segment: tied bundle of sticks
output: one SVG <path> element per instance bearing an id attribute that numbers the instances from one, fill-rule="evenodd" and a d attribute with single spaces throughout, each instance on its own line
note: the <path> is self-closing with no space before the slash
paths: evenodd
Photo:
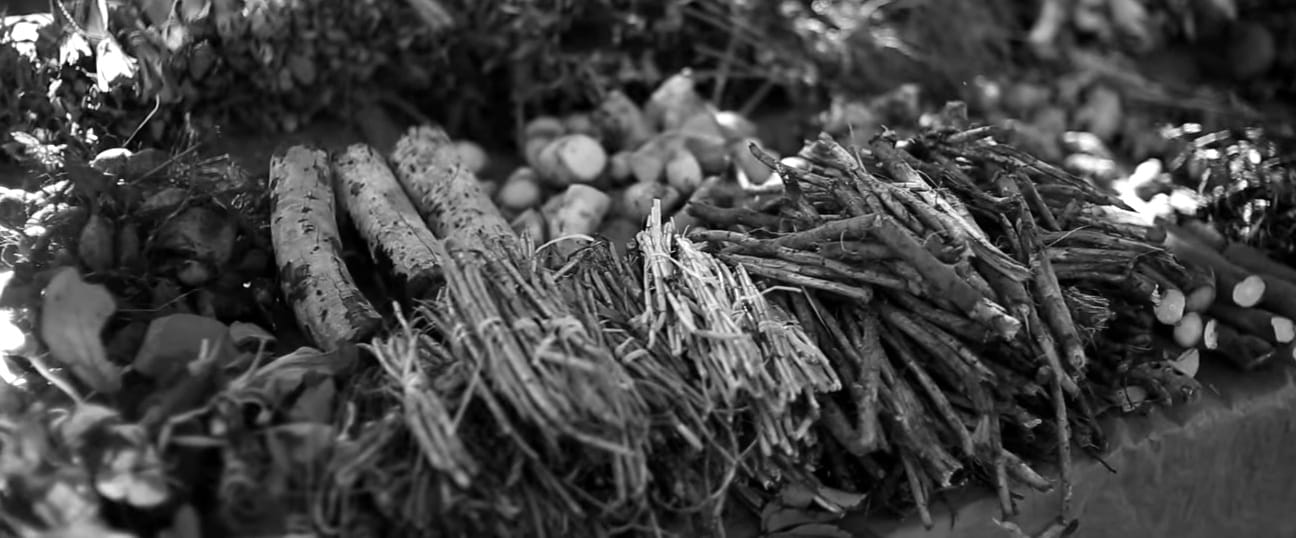
<path id="1" fill-rule="evenodd" d="M 653 392 L 639 390 L 638 380 L 603 341 L 597 321 L 569 306 L 556 282 L 529 256 L 488 254 L 469 249 L 455 249 L 451 242 L 442 266 L 446 289 L 439 299 L 417 308 L 419 324 L 371 346 L 401 396 L 410 433 L 430 467 L 442 474 L 427 476 L 428 486 L 457 486 L 456 495 L 441 501 L 439 514 L 421 507 L 428 515 L 453 524 L 480 523 L 475 519 L 508 521 L 520 510 L 527 516 L 510 523 L 527 525 L 510 532 L 550 536 L 565 528 L 595 532 L 604 525 L 627 524 L 648 511 L 650 425 L 656 421 L 648 398 Z M 483 528 L 444 526 L 445 532 L 491 533 Z"/>
<path id="2" fill-rule="evenodd" d="M 788 312 L 769 302 L 742 267 L 729 267 L 676 232 L 670 222 L 662 222 L 660 203 L 655 203 L 644 230 L 637 235 L 632 251 L 619 257 L 611 244 L 599 243 L 578 253 L 560 277 L 567 289 L 570 303 L 580 305 L 603 325 L 605 337 L 645 392 L 672 418 L 656 430 L 665 435 L 660 453 L 672 452 L 670 457 L 653 461 L 655 481 L 677 491 L 689 491 L 697 481 L 698 469 L 725 467 L 718 483 L 705 488 L 713 524 L 718 524 L 723 494 L 741 471 L 766 482 L 797 479 L 805 460 L 801 452 L 812 440 L 812 427 L 820 414 L 818 395 L 841 389 L 841 383 L 826 357 Z M 802 484 L 819 492 L 819 484 Z M 693 503 L 706 496 L 692 494 Z"/>
<path id="3" fill-rule="evenodd" d="M 801 166 L 791 167 L 753 147 L 754 154 L 783 177 L 784 195 L 775 201 L 725 207 L 693 202 L 689 212 L 707 227 L 689 233 L 721 259 L 759 277 L 776 292 L 770 296 L 796 316 L 827 356 L 846 388 L 821 398 L 823 480 L 830 486 L 887 497 L 903 482 L 923 522 L 932 524 L 927 502 L 937 492 L 976 476 L 997 489 L 1007 527 L 1015 513 L 1011 485 L 1062 490 L 1058 530 L 1070 523 L 1070 463 L 1073 444 L 1098 454 L 1105 444 L 1094 416 L 1114 403 L 1107 395 L 1124 384 L 1148 384 L 1169 400 L 1194 397 L 1197 387 L 1153 352 L 1147 332 L 1118 326 L 1125 319 L 1176 324 L 1188 310 L 1189 298 L 1213 289 L 1209 275 L 1185 267 L 1157 245 L 1157 227 L 1138 221 L 1119 201 L 1067 174 L 1010 147 L 994 143 L 989 128 L 925 133 L 902 149 L 884 135 L 858 154 L 823 136 L 801 149 Z M 1053 459 L 1061 469 L 1058 485 L 1034 471 L 1026 461 Z M 1049 202 L 1053 193 L 1070 192 L 1075 203 Z M 1111 386 L 1093 387 L 1092 379 L 1105 379 Z M 1107 349 L 1122 349 L 1121 356 L 1106 356 Z"/>

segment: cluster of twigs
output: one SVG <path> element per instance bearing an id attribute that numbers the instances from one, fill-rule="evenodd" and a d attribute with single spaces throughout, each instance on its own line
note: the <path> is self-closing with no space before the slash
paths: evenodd
<path id="1" fill-rule="evenodd" d="M 796 461 L 817 416 L 816 394 L 841 388 L 829 362 L 790 316 L 771 306 L 742 269 L 733 269 L 679 239 L 657 214 L 633 258 L 618 257 L 606 242 L 587 249 L 562 271 L 546 270 L 530 255 L 487 256 L 476 252 L 456 252 L 445 267 L 446 291 L 403 330 L 370 346 L 386 376 L 373 380 L 397 410 L 378 414 L 364 431 L 385 430 L 371 456 L 355 466 L 388 483 L 335 482 L 328 526 L 354 529 L 358 503 L 374 504 L 373 487 L 390 491 L 379 504 L 390 532 L 504 535 L 614 534 L 619 531 L 667 532 L 699 524 L 718 530 L 726 490 L 742 469 L 757 469 L 774 480 L 781 465 Z M 393 457 L 393 453 L 420 454 L 409 473 L 410 458 Z"/>
<path id="2" fill-rule="evenodd" d="M 550 275 L 530 270 L 530 260 L 490 260 L 475 252 L 458 252 L 455 264 L 445 264 L 446 291 L 441 300 L 420 310 L 419 326 L 376 342 L 371 348 L 387 375 L 383 384 L 402 413 L 402 444 L 419 452 L 427 472 L 415 479 L 423 489 L 440 491 L 435 510 L 405 506 L 387 516 L 403 531 L 508 535 L 521 518 L 532 531 L 555 533 L 586 516 L 600 516 L 609 521 L 632 521 L 641 510 L 650 475 L 646 465 L 650 408 L 644 391 L 630 389 L 636 382 L 599 337 L 596 322 L 567 306 Z M 443 518 L 453 511 L 466 517 Z"/>
<path id="3" fill-rule="evenodd" d="M 690 239 L 706 243 L 716 256 L 789 292 L 772 295 L 792 312 L 829 359 L 846 389 L 821 397 L 823 430 L 829 434 L 818 446 L 824 465 L 819 475 L 824 484 L 850 491 L 874 491 L 873 499 L 890 499 L 901 476 L 924 522 L 931 524 L 927 503 L 934 493 L 975 477 L 997 488 L 1006 522 L 1014 513 L 1011 483 L 1048 491 L 1056 485 L 1025 463 L 1053 460 L 1061 467 L 1062 524 L 1069 522 L 1069 471 L 1072 445 L 1098 453 L 1105 444 L 1095 416 L 1118 402 L 1121 387 L 1144 384 L 1167 402 L 1196 394 L 1193 379 L 1180 374 L 1153 350 L 1148 330 L 1155 320 L 1174 325 L 1185 315 L 1188 295 L 1214 290 L 1210 277 L 1185 267 L 1156 245 L 1165 234 L 1105 193 L 1026 154 L 994 142 L 990 129 L 946 130 L 928 132 L 901 147 L 883 135 L 855 154 L 826 136 L 806 144 L 796 160 L 779 161 L 752 149 L 784 178 L 784 195 L 777 200 L 731 207 L 693 203 L 690 211 L 710 228 L 691 231 Z"/>

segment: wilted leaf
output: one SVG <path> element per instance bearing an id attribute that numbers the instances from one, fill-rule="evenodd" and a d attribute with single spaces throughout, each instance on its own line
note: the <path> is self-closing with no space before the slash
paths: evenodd
<path id="1" fill-rule="evenodd" d="M 75 192 L 86 199 L 92 201 L 96 199 L 98 195 L 107 191 L 112 185 L 113 178 L 105 173 L 94 168 L 90 165 L 80 162 L 67 162 L 64 167 L 64 171 L 72 184 Z"/>
<path id="2" fill-rule="evenodd" d="M 108 175 L 117 176 L 121 175 L 125 168 L 127 160 L 132 153 L 130 149 L 116 147 L 104 150 L 100 152 L 89 162 L 88 166 L 92 169 Z"/>
<path id="3" fill-rule="evenodd" d="M 98 89 L 103 92 L 109 92 L 117 86 L 134 80 L 138 71 L 138 66 L 136 60 L 125 53 L 115 39 L 108 37 L 99 41 L 96 47 L 96 80 Z"/>
<path id="4" fill-rule="evenodd" d="M 79 235 L 77 243 L 77 255 L 85 266 L 93 273 L 103 273 L 113 268 L 115 260 L 114 240 L 115 232 L 112 222 L 98 213 L 89 216 Z"/>
<path id="5" fill-rule="evenodd" d="M 1147 390 L 1138 386 L 1127 386 L 1116 390 L 1114 394 L 1114 399 L 1124 412 L 1132 412 L 1141 407 L 1147 401 L 1149 394 Z"/>
<path id="6" fill-rule="evenodd" d="M 112 296 L 103 286 L 85 283 L 76 269 L 66 267 L 58 270 L 45 289 L 41 315 L 40 332 L 54 359 L 69 368 L 74 375 L 97 391 L 110 394 L 119 391 L 121 386 L 120 369 L 108 361 L 100 333 L 116 307 Z"/>
<path id="7" fill-rule="evenodd" d="M 137 371 L 155 380 L 164 382 L 173 379 L 193 361 L 199 359 L 205 341 L 209 350 L 215 351 L 214 360 L 219 364 L 225 364 L 238 355 L 231 339 L 228 327 L 215 319 L 184 313 L 170 315 L 155 319 L 151 322 L 143 343 L 136 354 L 132 366 Z"/>
<path id="8" fill-rule="evenodd" d="M 93 39 L 109 36 L 109 29 L 108 25 L 109 15 L 107 0 L 88 0 L 76 3 L 80 8 L 78 13 L 72 13 L 77 19 L 78 27 Z"/>
<path id="9" fill-rule="evenodd" d="M 275 336 L 256 324 L 235 321 L 231 324 L 229 328 L 231 338 L 234 344 L 239 347 L 246 345 L 259 345 L 263 341 L 267 346 L 271 345 L 278 340 Z"/>
<path id="10" fill-rule="evenodd" d="M 60 45 L 59 52 L 60 64 L 66 66 L 74 65 L 82 59 L 93 54 L 93 49 L 89 41 L 78 33 L 69 33 L 63 40 Z"/>
<path id="11" fill-rule="evenodd" d="M 153 447 L 147 443 L 137 446 L 125 447 L 107 453 L 95 475 L 95 485 L 98 492 L 106 498 L 140 508 L 151 508 L 166 502 L 170 497 L 170 490 L 164 468 Z"/>
<path id="12" fill-rule="evenodd" d="M 19 131 L 11 131 L 9 134 L 12 139 L 23 147 L 28 150 L 33 150 L 42 146 L 43 142 L 38 138 L 30 133 Z"/>
<path id="13" fill-rule="evenodd" d="M 818 523 L 812 523 L 790 529 L 786 531 L 764 535 L 768 538 L 854 538 L 854 535 L 834 525 Z"/>
<path id="14" fill-rule="evenodd" d="M 188 194 L 186 190 L 178 187 L 167 187 L 146 198 L 139 209 L 139 212 L 149 216 L 155 216 L 161 213 L 168 213 L 175 210 L 188 199 Z"/>
<path id="15" fill-rule="evenodd" d="M 46 528 L 41 530 L 36 536 L 101 536 L 119 538 L 127 535 L 109 531 L 99 518 L 99 500 L 88 488 L 84 488 L 79 484 L 61 480 L 52 484 L 37 498 L 30 501 L 36 513 L 40 514 L 42 522 Z"/>
<path id="16" fill-rule="evenodd" d="M 226 439 L 209 436 L 191 435 L 175 435 L 168 438 L 167 444 L 191 448 L 216 448 L 228 445 Z"/>
<path id="17" fill-rule="evenodd" d="M 314 465 L 333 447 L 337 433 L 334 427 L 326 424 L 306 423 L 290 423 L 267 429 L 267 446 L 275 462 L 274 468 L 287 470 L 299 465 Z"/>
<path id="18" fill-rule="evenodd" d="M 162 35 L 164 44 L 170 51 L 175 52 L 183 48 L 187 43 L 189 39 L 189 31 L 185 24 L 181 21 L 173 14 L 161 28 Z"/>
<path id="19" fill-rule="evenodd" d="M 212 15 L 219 35 L 223 37 L 234 35 L 236 26 L 243 20 L 241 12 L 241 0 L 212 0 Z"/>
<path id="20" fill-rule="evenodd" d="M 439 0 L 408 0 L 410 4 L 418 14 L 424 21 L 428 28 L 435 32 L 439 32 L 454 27 L 455 20 L 452 14 L 443 6 Z"/>
<path id="21" fill-rule="evenodd" d="M 355 347 L 343 347 L 326 353 L 309 347 L 302 347 L 293 352 L 278 358 L 254 372 L 248 382 L 249 388 L 264 394 L 272 404 L 281 404 L 310 377 L 333 377 L 353 368 L 358 359 Z"/>
<path id="22" fill-rule="evenodd" d="M 219 268 L 228 263 L 232 255 L 237 232 L 233 218 L 217 208 L 192 206 L 185 209 L 162 224 L 157 231 L 153 244 L 159 249 L 182 254 L 192 260 L 198 261 L 212 268 Z"/>
<path id="23" fill-rule="evenodd" d="M 314 84 L 316 75 L 316 71 L 315 64 L 313 60 L 301 54 L 291 54 L 287 60 L 287 66 L 297 81 L 304 85 L 308 86 Z"/>
<path id="24" fill-rule="evenodd" d="M 775 509 L 762 512 L 762 530 L 767 533 L 784 531 L 802 525 L 812 523 L 823 523 L 840 519 L 843 515 L 826 512 L 795 508 L 781 507 Z"/>
<path id="25" fill-rule="evenodd" d="M 0 476 L 10 476 L 24 473 L 37 468 L 45 455 L 52 451 L 51 440 L 45 427 L 37 421 L 19 421 L 13 424 L 5 424 L 5 428 L 0 428 Z"/>
<path id="26" fill-rule="evenodd" d="M 1115 25 L 1128 35 L 1135 39 L 1137 46 L 1137 50 L 1143 50 L 1152 44 L 1154 39 L 1152 35 L 1150 15 L 1143 3 L 1137 0 L 1108 0 L 1108 7 L 1111 13 L 1111 18 Z"/>
<path id="27" fill-rule="evenodd" d="M 297 397 L 288 413 L 289 419 L 295 422 L 327 424 L 332 421 L 336 395 L 337 391 L 335 383 L 331 377 L 327 377 L 309 386 Z"/>
<path id="28" fill-rule="evenodd" d="M 1238 8 L 1235 0 L 1201 0 L 1207 7 L 1207 9 L 1213 11 L 1215 15 L 1221 16 L 1228 20 L 1235 20 L 1238 16 Z"/>
<path id="29" fill-rule="evenodd" d="M 780 500 L 784 506 L 800 508 L 807 508 L 814 500 L 815 492 L 805 485 L 796 481 L 792 481 L 783 486 L 780 492 Z"/>
<path id="30" fill-rule="evenodd" d="M 172 158 L 166 151 L 155 148 L 143 148 L 130 155 L 127 160 L 125 169 L 123 173 L 126 178 L 135 180 L 144 179 L 145 175 L 162 167 Z"/>
<path id="31" fill-rule="evenodd" d="M 206 40 L 195 45 L 191 50 L 188 65 L 190 79 L 198 80 L 202 80 L 217 61 L 217 54 Z"/>
<path id="32" fill-rule="evenodd" d="M 16 415 L 20 413 L 29 405 L 28 398 L 28 393 L 22 389 L 6 382 L 0 382 L 0 416 L 7 415 Z M 0 464 L 0 474 L 3 474 L 3 466 Z M 5 361 L 6 359 L 0 357 L 0 361 Z M 4 460 L 1 455 L 0 460 Z M 1 368 L 6 365 L 0 365 Z"/>
<path id="33" fill-rule="evenodd" d="M 97 427 L 102 426 L 110 422 L 118 424 L 121 420 L 120 414 L 116 410 L 100 405 L 87 403 L 78 405 L 68 415 L 58 422 L 58 434 L 63 444 L 75 450 L 79 450 L 89 439 L 88 433 Z"/>
<path id="34" fill-rule="evenodd" d="M 852 510 L 860 506 L 867 497 L 866 494 L 853 493 L 833 488 L 825 487 L 819 487 L 818 496 L 828 502 L 843 510 Z"/>
<path id="35" fill-rule="evenodd" d="M 140 7 L 148 17 L 151 23 L 156 26 L 164 23 L 168 18 L 171 12 L 175 0 L 139 0 Z"/>
<path id="36" fill-rule="evenodd" d="M 170 54 L 164 54 L 151 36 L 157 33 L 155 29 L 150 28 L 146 30 L 133 30 L 128 39 L 132 53 L 139 66 L 139 75 L 135 85 L 136 95 L 142 97 L 157 95 L 166 84 L 165 65 Z"/>
<path id="37" fill-rule="evenodd" d="M 183 22 L 190 23 L 197 22 L 207 17 L 211 10 L 211 0 L 180 0 L 178 7 L 180 18 Z"/>

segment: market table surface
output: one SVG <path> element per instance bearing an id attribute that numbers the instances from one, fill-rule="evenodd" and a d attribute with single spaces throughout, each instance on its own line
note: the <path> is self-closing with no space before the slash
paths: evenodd
<path id="1" fill-rule="evenodd" d="M 1296 382 L 1291 365 L 1274 365 L 1263 371 L 1240 373 L 1205 359 L 1198 376 L 1206 388 L 1197 402 L 1137 416 L 1106 421 L 1112 448 L 1103 460 L 1115 470 L 1114 474 L 1093 459 L 1077 460 L 1074 475 L 1073 511 L 1080 521 L 1073 538 L 1147 538 L 1284 537 L 1296 536 L 1296 461 L 1288 450 L 1296 445 Z M 1008 535 L 992 522 L 999 514 L 998 502 L 987 489 L 972 488 L 953 497 L 955 512 L 933 505 L 934 528 L 927 530 L 916 519 L 900 521 L 851 514 L 837 524 L 857 536 L 889 538 L 1001 538 Z M 1015 491 L 1026 496 L 1019 501 L 1020 513 L 1016 520 L 1026 532 L 1038 533 L 1058 514 L 1058 494 L 1033 493 L 1018 487 Z M 759 536 L 754 519 L 747 518 L 729 527 L 729 537 Z"/>

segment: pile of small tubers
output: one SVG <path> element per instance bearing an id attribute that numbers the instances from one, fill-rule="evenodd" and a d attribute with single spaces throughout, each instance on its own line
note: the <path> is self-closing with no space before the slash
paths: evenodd
<path id="1" fill-rule="evenodd" d="M 601 235 L 621 247 L 640 230 L 656 199 L 660 200 L 664 214 L 677 214 L 690 200 L 707 196 L 708 186 L 721 183 L 720 175 L 747 191 L 779 191 L 783 186 L 777 175 L 751 153 L 751 144 L 761 147 L 755 124 L 736 112 L 721 111 L 699 95 L 688 72 L 681 72 L 666 80 L 641 107 L 620 91 L 609 91 L 595 110 L 573 113 L 561 118 L 554 116 L 535 116 L 524 125 L 521 144 L 526 164 L 514 170 L 501 183 L 486 182 L 485 188 L 518 233 L 527 235 L 537 244 L 552 243 L 549 247 L 564 255 L 583 246 L 590 236 Z M 465 161 L 480 150 L 461 142 L 460 149 Z"/>

